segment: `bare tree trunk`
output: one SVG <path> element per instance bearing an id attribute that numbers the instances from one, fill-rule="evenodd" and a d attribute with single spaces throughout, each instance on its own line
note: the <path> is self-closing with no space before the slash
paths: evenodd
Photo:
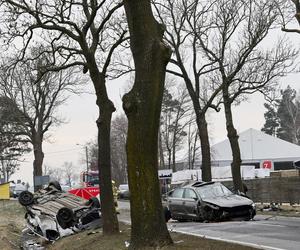
<path id="1" fill-rule="evenodd" d="M 175 172 L 176 172 L 176 145 L 175 140 L 175 136 L 174 134 L 172 149 L 172 171 Z"/>
<path id="2" fill-rule="evenodd" d="M 228 88 L 225 83 L 224 85 L 223 90 L 223 95 L 225 114 L 226 122 L 227 136 L 230 142 L 232 153 L 233 160 L 231 164 L 231 168 L 234 187 L 235 191 L 238 191 L 243 192 L 243 185 L 242 181 L 240 168 L 241 164 L 241 157 L 239 144 L 238 139 L 239 137 L 235 128 L 233 122 L 231 107 L 231 101 L 229 97 Z"/>
<path id="3" fill-rule="evenodd" d="M 159 164 L 160 162 L 159 166 L 161 169 L 165 169 L 165 166 L 164 155 L 162 141 L 161 137 L 161 133 L 159 130 L 159 160 L 160 158 Z"/>
<path id="4" fill-rule="evenodd" d="M 7 173 L 5 164 L 4 160 L 1 160 L 2 169 L 4 182 L 8 182 L 9 179 Z M 1 173 L 0 175 L 1 177 Z"/>
<path id="5" fill-rule="evenodd" d="M 97 121 L 98 131 L 98 143 L 99 147 L 98 158 L 99 173 L 100 187 L 101 208 L 103 227 L 103 234 L 110 234 L 119 233 L 119 228 L 114 202 L 112 189 L 111 174 L 111 165 L 110 142 L 110 129 L 112 113 L 115 111 L 114 105 L 109 100 L 105 101 L 101 100 L 100 106 L 100 113 L 99 117 Z"/>
<path id="6" fill-rule="evenodd" d="M 37 135 L 33 143 L 34 158 L 33 165 L 33 173 L 34 177 L 43 175 L 42 167 L 43 163 L 44 155 L 42 148 L 42 139 L 37 138 Z M 38 186 L 34 184 L 34 190 L 35 192 L 42 188 L 42 186 Z"/>
<path id="7" fill-rule="evenodd" d="M 116 213 L 115 209 L 114 202 L 111 179 L 111 146 L 110 142 L 111 122 L 112 114 L 115 110 L 113 103 L 109 100 L 105 86 L 105 76 L 100 73 L 97 68 L 96 63 L 91 60 L 90 75 L 95 87 L 97 98 L 97 104 L 99 108 L 99 117 L 97 121 L 98 133 L 98 166 L 99 170 L 100 190 L 101 208 L 103 227 L 103 234 L 119 234 L 119 227 Z"/>
<path id="8" fill-rule="evenodd" d="M 128 164 L 128 172 L 129 184 L 131 195 L 130 203 L 131 207 L 131 249 L 141 249 L 145 247 L 152 247 L 159 248 L 172 243 L 165 221 L 161 202 L 160 191 L 158 176 L 158 133 L 160 122 L 160 115 L 164 86 L 166 66 L 170 57 L 170 50 L 162 43 L 163 27 L 157 23 L 153 16 L 151 8 L 150 0 L 125 0 L 124 3 L 130 32 L 131 48 L 135 64 L 135 81 L 132 90 L 123 97 L 123 107 L 128 118 L 127 156 Z"/>
<path id="9" fill-rule="evenodd" d="M 168 169 L 171 169 L 171 164 L 172 152 L 170 148 L 169 149 L 169 145 L 167 148 L 168 156 Z"/>
<path id="10" fill-rule="evenodd" d="M 202 172 L 202 180 L 207 182 L 211 181 L 212 176 L 211 175 L 211 164 L 210 145 L 207 124 L 206 120 L 205 113 L 201 113 L 199 114 L 195 114 L 197 115 L 196 119 L 201 146 L 202 160 L 202 164 L 201 168 Z"/>
<path id="11" fill-rule="evenodd" d="M 191 164 L 193 170 L 195 162 L 197 147 L 197 141 L 198 133 L 195 133 L 194 143 L 193 146 L 192 157 Z"/>
<path id="12" fill-rule="evenodd" d="M 192 141 L 191 130 L 191 123 L 189 123 L 188 132 L 188 137 L 187 141 L 188 147 L 188 165 L 190 170 L 191 168 L 191 153 L 192 149 L 191 146 L 192 142 L 190 141 Z"/>

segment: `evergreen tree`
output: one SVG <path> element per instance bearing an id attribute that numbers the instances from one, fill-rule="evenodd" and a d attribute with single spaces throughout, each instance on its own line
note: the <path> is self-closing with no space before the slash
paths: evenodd
<path id="1" fill-rule="evenodd" d="M 274 104 L 264 103 L 264 107 L 268 110 L 264 113 L 265 123 L 262 129 L 260 130 L 267 134 L 274 136 L 276 136 L 276 133 L 279 126 L 279 123 L 277 113 L 277 108 L 276 104 Z"/>
<path id="2" fill-rule="evenodd" d="M 300 105 L 299 100 L 297 100 L 297 91 L 289 86 L 286 89 L 281 91 L 282 98 L 279 103 L 277 113 L 279 120 L 279 127 L 277 133 L 277 137 L 290 142 L 297 144 L 299 144 L 300 134 L 299 135 L 300 123 Z"/>
<path id="3" fill-rule="evenodd" d="M 281 97 L 279 99 L 275 100 L 274 104 L 270 104 L 266 103 L 264 105 L 267 110 L 264 115 L 265 119 L 265 124 L 261 130 L 266 133 L 295 144 L 300 144 L 300 101 L 297 95 L 297 91 L 289 86 L 285 90 L 281 90 L 280 93 Z"/>

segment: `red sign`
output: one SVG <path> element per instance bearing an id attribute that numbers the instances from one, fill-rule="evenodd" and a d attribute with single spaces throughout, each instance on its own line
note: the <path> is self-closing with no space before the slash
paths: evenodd
<path id="1" fill-rule="evenodd" d="M 263 168 L 266 169 L 271 169 L 272 167 L 272 161 L 264 161 L 262 165 Z"/>
<path id="2" fill-rule="evenodd" d="M 69 194 L 70 193 L 83 198 L 88 200 L 92 197 L 96 197 L 100 194 L 100 190 L 99 187 L 84 187 L 86 188 L 81 188 L 69 190 Z"/>

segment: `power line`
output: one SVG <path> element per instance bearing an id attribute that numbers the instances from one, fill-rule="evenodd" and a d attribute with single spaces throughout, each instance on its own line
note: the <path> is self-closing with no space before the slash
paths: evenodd
<path id="1" fill-rule="evenodd" d="M 78 148 L 74 148 L 72 149 L 57 151 L 47 152 L 43 153 L 46 155 L 47 154 L 55 154 L 67 152 L 75 151 L 79 151 L 79 149 Z"/>

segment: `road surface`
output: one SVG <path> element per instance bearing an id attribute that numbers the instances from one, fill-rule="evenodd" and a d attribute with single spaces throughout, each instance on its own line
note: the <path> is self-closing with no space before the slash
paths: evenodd
<path id="1" fill-rule="evenodd" d="M 300 250 L 300 218 L 279 216 L 273 217 L 262 215 L 256 215 L 254 221 L 236 221 L 216 223 L 183 222 L 179 222 L 172 220 L 167 223 L 169 229 L 177 232 L 199 236 L 247 245 L 264 249 L 272 249 L 277 250 L 281 249 L 296 250 Z M 121 211 L 120 220 L 130 223 L 129 208 L 129 201 L 120 201 L 119 206 Z"/>

